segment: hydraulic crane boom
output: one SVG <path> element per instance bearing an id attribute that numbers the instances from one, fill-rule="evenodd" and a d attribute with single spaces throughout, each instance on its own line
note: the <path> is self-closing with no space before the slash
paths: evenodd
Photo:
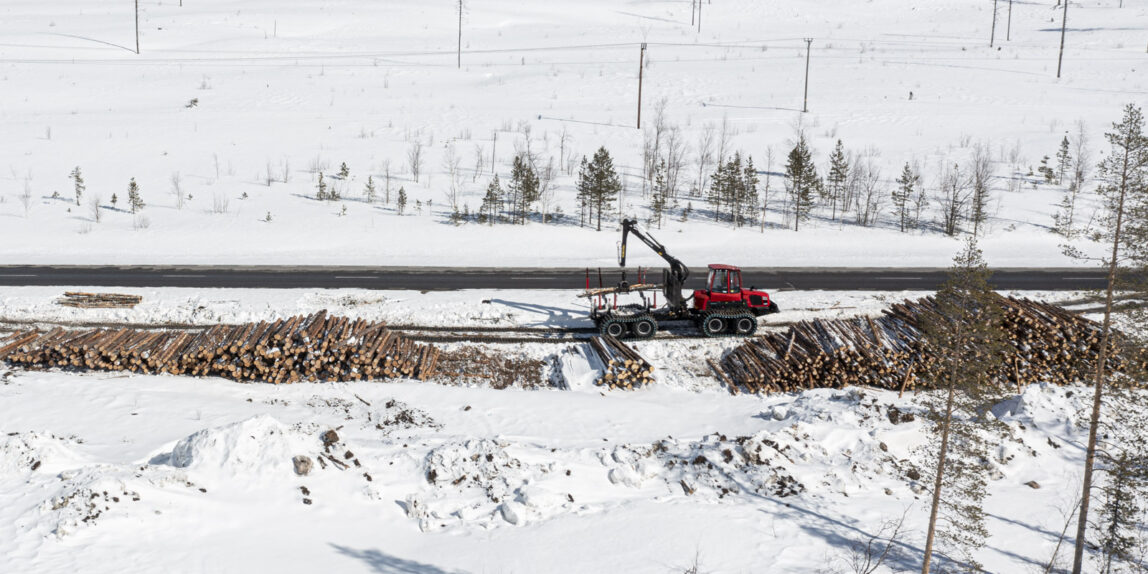
<path id="1" fill-rule="evenodd" d="M 689 276 L 689 269 L 677 258 L 667 253 L 665 247 L 650 235 L 638 229 L 636 220 L 626 219 L 622 221 L 623 234 L 619 249 L 619 266 L 625 268 L 628 235 L 632 233 L 668 263 L 671 268 L 664 272 L 664 294 L 671 309 L 684 309 L 685 303 L 681 290 L 686 280 Z"/>

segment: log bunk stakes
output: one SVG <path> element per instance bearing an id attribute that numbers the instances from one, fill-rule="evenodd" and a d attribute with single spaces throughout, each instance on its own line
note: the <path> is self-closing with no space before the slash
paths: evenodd
<path id="1" fill-rule="evenodd" d="M 321 311 L 311 315 L 239 325 L 217 325 L 200 332 L 181 332 L 117 329 L 67 330 L 59 327 L 46 332 L 34 330 L 19 332 L 0 338 L 0 360 L 28 367 L 48 368 L 53 367 L 221 377 L 243 381 L 264 381 L 278 384 L 302 381 L 347 381 L 405 377 L 425 380 L 434 374 L 440 351 L 434 346 L 417 344 L 388 330 L 385 323 L 331 316 Z"/>
<path id="2" fill-rule="evenodd" d="M 720 381 L 735 395 L 742 389 L 752 393 L 786 392 L 816 388 L 840 388 L 848 385 L 867 386 L 903 392 L 917 387 L 920 375 L 933 367 L 935 359 L 924 343 L 921 328 L 921 318 L 938 312 L 935 298 L 926 298 L 893 305 L 879 318 L 857 317 L 848 319 L 802 321 L 785 332 L 770 333 L 748 340 L 728 353 L 719 361 L 708 362 Z M 1060 307 L 1026 299 L 999 297 L 1008 345 L 999 376 L 1020 387 L 1035 382 L 1069 383 L 1084 379 L 1094 367 L 1099 351 L 1101 326 Z M 1129 366 L 1125 358 L 1115 354 L 1108 359 L 1110 368 L 1120 372 Z"/>
<path id="3" fill-rule="evenodd" d="M 630 347 L 613 337 L 608 335 L 594 337 L 590 341 L 590 347 L 605 367 L 604 375 L 596 380 L 595 384 L 599 386 L 607 386 L 611 389 L 622 389 L 631 390 L 636 387 L 640 388 L 653 382 L 653 366 Z"/>

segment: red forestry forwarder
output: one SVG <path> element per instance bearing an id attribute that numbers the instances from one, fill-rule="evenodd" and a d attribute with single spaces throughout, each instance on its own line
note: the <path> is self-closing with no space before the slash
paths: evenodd
<path id="1" fill-rule="evenodd" d="M 705 289 L 694 290 L 690 297 L 682 297 L 682 288 L 689 275 L 689 269 L 679 260 L 666 252 L 665 247 L 648 234 L 638 230 L 636 220 L 625 219 L 622 223 L 622 240 L 619 246 L 619 265 L 622 269 L 622 280 L 616 287 L 589 289 L 589 272 L 587 272 L 587 289 L 582 296 L 593 298 L 590 316 L 601 333 L 620 338 L 648 339 L 655 335 L 660 321 L 692 320 L 706 337 L 733 336 L 750 336 L 757 330 L 757 316 L 779 312 L 777 306 L 767 292 L 742 288 L 741 271 L 738 267 L 711 263 Z M 648 246 L 671 266 L 663 271 L 663 283 L 659 285 L 640 282 L 632 285 L 627 282 L 625 268 L 627 239 L 631 233 Z M 616 294 L 638 292 L 643 300 L 640 304 L 617 305 Z M 656 291 L 660 289 L 664 292 L 665 306 L 657 307 Z M 605 298 L 609 294 L 615 294 L 614 303 L 608 305 Z M 645 291 L 655 291 L 653 298 L 646 298 Z"/>

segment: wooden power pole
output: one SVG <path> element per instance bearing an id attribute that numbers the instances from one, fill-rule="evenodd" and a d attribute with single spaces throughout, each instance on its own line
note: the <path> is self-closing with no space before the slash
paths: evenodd
<path id="1" fill-rule="evenodd" d="M 644 55 L 647 48 L 647 43 L 643 42 L 641 45 L 640 53 L 639 74 L 638 99 L 637 114 L 637 129 L 641 129 L 641 118 L 642 96 L 643 68 L 644 70 Z"/>
<path id="2" fill-rule="evenodd" d="M 810 58 L 811 44 L 814 38 L 805 38 L 804 40 L 807 45 L 807 52 L 805 76 L 805 85 L 804 94 L 803 113 L 808 112 L 808 85 L 810 62 Z"/>
<path id="3" fill-rule="evenodd" d="M 1009 0 L 1008 12 L 1006 32 L 1006 41 L 1011 41 L 1011 18 L 1012 14 L 1013 0 Z"/>
<path id="4" fill-rule="evenodd" d="M 992 25 L 990 35 L 990 47 L 993 47 L 995 40 L 995 27 L 997 22 L 998 10 L 998 0 L 993 0 Z"/>
<path id="5" fill-rule="evenodd" d="M 1061 71 L 1065 39 L 1067 15 L 1068 4 L 1068 0 L 1063 0 L 1064 4 L 1064 7 L 1062 19 L 1062 31 L 1058 61 L 1057 79 L 1061 78 Z"/>

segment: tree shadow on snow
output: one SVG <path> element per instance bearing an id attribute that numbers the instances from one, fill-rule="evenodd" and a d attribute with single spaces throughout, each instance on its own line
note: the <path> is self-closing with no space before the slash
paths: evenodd
<path id="1" fill-rule="evenodd" d="M 329 543 L 331 547 L 346 556 L 360 561 L 370 567 L 372 571 L 382 574 L 465 574 L 461 571 L 445 570 L 435 566 L 393 556 L 384 553 L 376 549 L 358 550 L 333 543 Z"/>

